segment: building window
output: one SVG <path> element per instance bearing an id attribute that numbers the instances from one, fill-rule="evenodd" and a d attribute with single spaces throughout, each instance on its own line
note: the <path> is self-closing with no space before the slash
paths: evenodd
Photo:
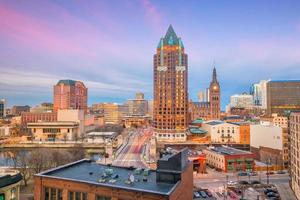
<path id="1" fill-rule="evenodd" d="M 69 200 L 87 200 L 87 193 L 79 192 L 69 191 Z"/>
<path id="2" fill-rule="evenodd" d="M 17 189 L 15 187 L 11 189 L 11 200 L 16 200 L 17 198 Z"/>
<path id="3" fill-rule="evenodd" d="M 103 195 L 97 195 L 96 198 L 96 200 L 111 200 L 111 197 L 101 196 Z"/>
<path id="4" fill-rule="evenodd" d="M 46 187 L 44 188 L 45 194 L 45 200 L 62 200 L 62 189 L 52 188 Z"/>

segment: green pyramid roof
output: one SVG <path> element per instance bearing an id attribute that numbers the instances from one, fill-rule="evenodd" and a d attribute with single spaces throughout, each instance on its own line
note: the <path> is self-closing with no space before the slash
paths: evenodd
<path id="1" fill-rule="evenodd" d="M 183 48 L 184 47 L 182 42 L 181 39 L 182 38 L 177 37 L 177 36 L 171 24 L 168 28 L 168 29 L 164 37 L 160 40 L 157 48 L 161 48 L 164 45 L 170 45 L 170 46 L 174 45 L 178 45 Z"/>

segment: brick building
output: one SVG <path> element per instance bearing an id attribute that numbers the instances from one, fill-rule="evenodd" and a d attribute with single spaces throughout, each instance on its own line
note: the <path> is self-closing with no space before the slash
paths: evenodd
<path id="1" fill-rule="evenodd" d="M 82 160 L 43 172 L 35 176 L 35 183 L 34 200 L 48 200 L 52 199 L 61 200 L 138 200 L 146 199 L 157 200 L 193 200 L 193 182 L 192 163 L 188 161 L 187 152 L 187 148 L 177 153 L 164 157 L 158 160 L 156 170 L 140 169 L 102 165 L 91 161 L 87 159 Z"/>
<path id="2" fill-rule="evenodd" d="M 212 80 L 208 89 L 208 98 L 205 98 L 209 101 L 205 102 L 194 102 L 190 101 L 189 104 L 189 108 L 190 120 L 192 121 L 198 118 L 202 118 L 206 120 L 213 120 L 220 119 L 221 112 L 220 109 L 220 85 L 217 79 L 217 74 L 215 66 L 213 70 Z"/>
<path id="3" fill-rule="evenodd" d="M 212 147 L 208 148 L 203 151 L 206 156 L 206 163 L 209 165 L 221 170 L 225 172 L 230 172 L 249 171 L 253 171 L 255 163 L 254 162 L 255 155 L 251 152 L 245 151 L 240 150 L 225 146 L 221 146 L 223 147 Z"/>

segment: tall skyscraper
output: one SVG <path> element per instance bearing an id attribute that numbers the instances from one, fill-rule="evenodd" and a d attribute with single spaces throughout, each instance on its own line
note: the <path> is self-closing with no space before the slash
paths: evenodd
<path id="1" fill-rule="evenodd" d="M 87 109 L 87 94 L 88 90 L 85 86 L 81 81 L 67 80 L 60 80 L 54 87 L 54 103 L 53 108 L 56 113 L 58 109 L 81 109 L 85 111 L 86 113 Z"/>
<path id="2" fill-rule="evenodd" d="M 279 81 L 272 80 L 274 81 L 269 81 L 267 84 L 267 114 L 270 115 L 273 113 L 284 114 L 286 114 L 293 111 L 300 111 L 300 80 L 277 80 Z"/>
<path id="3" fill-rule="evenodd" d="M 185 140 L 186 136 L 185 133 L 188 123 L 188 57 L 185 53 L 183 44 L 181 40 L 174 31 L 170 24 L 165 37 L 161 38 L 154 56 L 154 111 L 153 122 L 156 134 L 158 140 L 166 140 L 170 141 L 179 140 Z"/>
<path id="4" fill-rule="evenodd" d="M 2 118 L 6 116 L 6 100 L 4 99 L 0 99 L 0 118 Z"/>
<path id="5" fill-rule="evenodd" d="M 210 109 L 211 119 L 220 119 L 220 86 L 218 81 L 217 78 L 216 68 L 214 67 L 213 71 L 212 80 L 210 84 L 209 91 L 209 95 Z"/>

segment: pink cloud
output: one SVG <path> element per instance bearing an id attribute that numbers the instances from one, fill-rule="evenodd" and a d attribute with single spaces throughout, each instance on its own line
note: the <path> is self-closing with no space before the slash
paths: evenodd
<path id="1" fill-rule="evenodd" d="M 1 27 L 0 32 L 15 42 L 21 43 L 30 47 L 34 47 L 42 49 L 46 49 L 50 51 L 61 52 L 79 53 L 83 53 L 91 56 L 90 52 L 86 52 L 82 49 L 66 39 L 60 36 L 53 30 L 48 27 L 41 21 L 34 18 L 11 9 L 8 7 L 1 5 L 0 8 L 0 25 Z"/>
<path id="2" fill-rule="evenodd" d="M 162 22 L 162 17 L 160 13 L 156 7 L 152 4 L 150 0 L 142 0 L 142 4 L 146 12 L 145 15 L 146 19 L 153 25 L 156 30 L 161 30 Z"/>

